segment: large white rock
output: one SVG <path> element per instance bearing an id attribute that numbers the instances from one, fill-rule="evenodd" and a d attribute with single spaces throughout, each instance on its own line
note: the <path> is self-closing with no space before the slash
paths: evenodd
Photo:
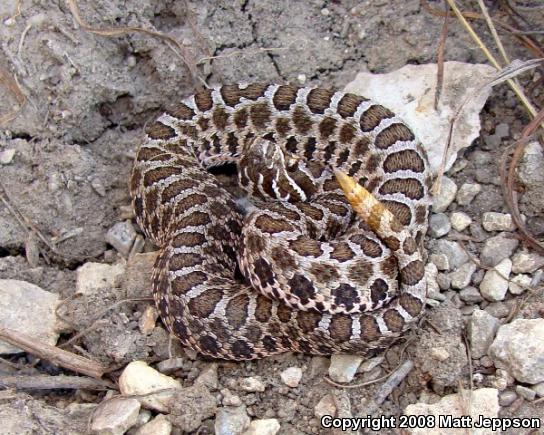
<path id="1" fill-rule="evenodd" d="M 46 291 L 35 285 L 25 281 L 7 279 L 0 281 L 0 326 L 20 332 L 54 346 L 65 325 L 57 319 L 55 311 L 59 302 L 59 295 Z M 4 342 L 0 341 L 0 354 L 19 353 L 23 350 Z"/>
<path id="2" fill-rule="evenodd" d="M 500 327 L 495 339 L 489 349 L 489 354 L 493 360 L 497 368 L 504 368 L 521 383 L 536 384 L 544 381 L 544 319 L 540 318 L 538 319 L 517 319 L 510 323 Z"/>
<path id="3" fill-rule="evenodd" d="M 471 64 L 453 61 L 444 63 L 444 80 L 441 98 L 438 107 L 438 112 L 434 109 L 437 69 L 437 64 L 408 65 L 386 74 L 359 73 L 354 80 L 346 86 L 345 90 L 371 98 L 395 112 L 410 126 L 427 151 L 432 173 L 436 173 L 441 163 L 450 127 L 450 119 L 456 112 L 460 104 L 466 101 L 464 108 L 456 123 L 452 140 L 451 152 L 446 163 L 446 171 L 450 168 L 455 160 L 458 151 L 470 145 L 474 139 L 478 137 L 481 128 L 479 114 L 490 93 L 490 88 L 478 93 L 496 71 L 493 67 L 482 64 Z"/>
<path id="4" fill-rule="evenodd" d="M 446 416 L 458 417 L 467 416 L 471 417 L 472 422 L 478 421 L 481 417 L 494 418 L 498 417 L 499 407 L 498 394 L 498 390 L 491 388 L 482 388 L 471 392 L 467 390 L 462 393 L 453 394 L 444 397 L 438 402 L 433 404 L 419 403 L 407 406 L 404 412 L 405 415 L 421 415 L 425 416 L 430 415 L 435 416 L 435 428 L 421 427 L 408 430 L 408 432 L 414 435 L 465 435 L 469 433 L 472 435 L 484 435 L 496 433 L 489 429 L 475 428 L 471 425 L 470 428 L 456 429 L 439 426 L 438 416 Z"/>

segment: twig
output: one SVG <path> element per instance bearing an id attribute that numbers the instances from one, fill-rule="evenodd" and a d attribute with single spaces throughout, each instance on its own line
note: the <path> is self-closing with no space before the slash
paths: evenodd
<path id="1" fill-rule="evenodd" d="M 398 369 L 393 372 L 384 384 L 382 384 L 378 392 L 374 397 L 374 401 L 377 405 L 381 405 L 393 390 L 400 384 L 413 368 L 414 364 L 412 360 L 406 360 Z"/>
<path id="2" fill-rule="evenodd" d="M 102 365 L 96 362 L 48 344 L 20 332 L 5 328 L 0 326 L 0 338 L 5 341 L 28 352 L 37 355 L 40 359 L 45 359 L 57 365 L 98 379 L 103 375 L 106 370 Z"/>
<path id="3" fill-rule="evenodd" d="M 485 19 L 499 51 L 503 59 L 506 64 L 511 63 L 505 49 L 499 36 L 494 25 L 487 8 L 482 0 L 477 0 L 480 8 Z"/>
<path id="4" fill-rule="evenodd" d="M 80 389 L 101 391 L 111 389 L 116 389 L 116 387 L 112 382 L 87 377 L 58 375 L 59 376 L 41 375 L 19 375 L 15 376 L 0 376 L 0 388 L 9 388 L 33 390 L 73 389 Z"/>
<path id="5" fill-rule="evenodd" d="M 446 13 L 444 18 L 437 55 L 437 81 L 435 93 L 434 107 L 435 111 L 438 110 L 438 105 L 440 98 L 443 86 L 444 70 L 444 61 L 445 45 L 447 37 L 448 32 L 449 14 L 450 8 L 446 6 Z"/>

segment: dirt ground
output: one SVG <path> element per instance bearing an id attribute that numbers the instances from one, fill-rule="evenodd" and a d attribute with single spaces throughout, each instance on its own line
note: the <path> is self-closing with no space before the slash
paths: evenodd
<path id="1" fill-rule="evenodd" d="M 176 39 L 180 46 L 145 33 L 105 36 L 87 31 L 76 22 L 65 1 L 21 0 L 18 16 L 16 0 L 5 0 L 0 3 L 0 67 L 17 82 L 27 102 L 0 133 L 0 151 L 16 150 L 11 162 L 0 165 L 0 181 L 9 200 L 48 240 L 57 241 L 54 253 L 18 222 L 5 204 L 0 202 L 0 278 L 28 281 L 67 300 L 75 295 L 77 269 L 88 262 L 115 264 L 125 260 L 106 240 L 106 233 L 116 224 L 127 219 L 130 202 L 127 184 L 132 163 L 145 124 L 170 105 L 194 93 L 195 85 L 188 67 L 196 72 L 196 82 L 209 84 L 261 81 L 343 88 L 359 71 L 388 72 L 407 64 L 435 63 L 443 20 L 423 10 L 419 0 L 315 1 L 196 1 L 142 0 L 79 2 L 82 19 L 95 29 L 131 26 L 162 32 Z M 381 384 L 345 389 L 332 386 L 323 379 L 327 372 L 328 358 L 288 354 L 264 360 L 242 363 L 218 362 L 219 386 L 211 392 L 220 405 L 225 388 L 236 391 L 251 418 L 277 418 L 281 434 L 328 433 L 320 427 L 313 408 L 328 393 L 349 408 L 352 416 L 363 416 Z M 429 311 L 428 318 L 414 334 L 407 349 L 402 343 L 388 351 L 378 372 L 357 374 L 356 384 L 394 369 L 408 354 L 416 366 L 380 407 L 378 414 L 400 415 L 407 405 L 423 400 L 430 402 L 470 386 L 471 373 L 482 373 L 481 386 L 487 385 L 486 376 L 494 373 L 492 368 L 468 363 L 463 337 L 464 325 L 477 304 L 460 301 L 457 291 L 447 290 L 440 306 Z M 106 376 L 115 381 L 124 365 L 133 360 L 146 360 L 152 365 L 173 355 L 186 361 L 173 375 L 188 387 L 211 362 L 170 344 L 160 321 L 150 333 L 142 334 L 137 323 L 149 302 L 119 304 L 104 313 L 100 321 L 67 349 L 120 369 Z M 478 224 L 483 211 L 506 212 L 496 164 L 503 150 L 530 120 L 506 84 L 496 88 L 481 114 L 482 136 L 458 159 L 463 163 L 448 175 L 458 184 L 479 182 L 483 190 L 468 208 L 453 204 L 449 210 L 462 209 Z M 29 433 L 86 433 L 90 412 L 106 393 L 80 390 L 57 390 L 41 392 L 18 392 L 0 405 L 12 407 L 26 422 Z M 125 277 L 103 294 L 69 300 L 61 309 L 72 325 L 59 339 L 59 345 L 84 328 L 110 305 L 126 297 L 150 297 L 145 274 L 131 258 Z M 451 20 L 445 50 L 446 59 L 472 63 L 486 63 L 485 58 L 456 20 Z M 62 374 L 68 372 L 25 353 L 0 359 L 0 373 L 14 373 L 12 366 L 25 367 L 26 373 Z M 543 197 L 533 191 L 531 198 L 521 197 L 521 211 L 526 215 L 528 228 L 540 238 L 544 233 Z M 278 374 L 292 365 L 303 369 L 303 379 L 297 388 L 284 386 Z M 239 378 L 258 376 L 266 386 L 265 392 L 235 390 Z M 526 400 L 514 409 L 502 408 L 504 414 L 542 416 L 542 408 Z M 18 108 L 18 101 L 3 85 L 0 89 L 0 116 Z M 530 54 L 512 37 L 503 38 L 511 58 L 529 59 Z M 509 132 L 500 146 L 491 146 L 486 140 L 500 123 L 509 125 Z M 447 361 L 429 363 L 429 350 L 438 347 L 450 350 Z M 205 419 L 193 433 L 214 433 L 214 416 Z M 473 23 L 486 42 L 492 43 L 484 23 Z M 482 243 L 468 241 L 468 249 L 477 254 Z M 477 9 L 476 2 L 460 2 L 470 9 Z M 533 80 L 535 72 L 521 78 L 523 83 Z M 174 426 L 174 433 L 183 433 L 183 427 Z"/>

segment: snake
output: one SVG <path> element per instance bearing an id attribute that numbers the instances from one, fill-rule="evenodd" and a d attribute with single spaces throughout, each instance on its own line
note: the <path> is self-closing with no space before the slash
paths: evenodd
<path id="1" fill-rule="evenodd" d="M 152 272 L 152 289 L 156 307 L 165 326 L 182 344 L 208 357 L 238 361 L 255 359 L 286 352 L 326 355 L 348 353 L 370 357 L 390 347 L 415 325 L 424 312 L 426 293 L 424 237 L 428 223 L 430 174 L 425 153 L 411 129 L 391 110 L 364 96 L 318 87 L 301 87 L 288 84 L 247 83 L 203 89 L 169 108 L 144 128 L 145 136 L 137 151 L 129 183 L 137 224 L 159 250 Z M 230 167 L 237 173 L 237 191 L 227 187 L 217 175 L 217 167 Z"/>

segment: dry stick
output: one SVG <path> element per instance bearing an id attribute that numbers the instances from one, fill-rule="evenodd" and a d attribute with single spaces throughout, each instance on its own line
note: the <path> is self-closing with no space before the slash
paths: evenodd
<path id="1" fill-rule="evenodd" d="M 455 0 L 446 0 L 454 12 L 461 23 L 465 28 L 469 34 L 479 47 L 492 65 L 498 70 L 502 69 L 500 65 L 474 30 L 457 7 Z M 514 92 L 518 97 L 528 112 L 535 118 L 537 111 L 524 94 L 522 89 L 510 78 L 506 80 L 506 81 Z"/>
<path id="2" fill-rule="evenodd" d="M 495 42 L 500 53 L 503 59 L 506 64 L 510 63 L 509 56 L 508 56 L 491 18 L 489 14 L 488 10 L 483 1 L 484 0 L 477 0 L 480 8 Z"/>
<path id="3" fill-rule="evenodd" d="M 74 18 L 81 27 L 88 32 L 103 36 L 121 36 L 132 33 L 141 33 L 155 37 L 167 43 L 167 46 L 178 56 L 188 69 L 191 75 L 192 80 L 196 87 L 200 87 L 197 81 L 198 75 L 196 69 L 196 64 L 191 53 L 178 42 L 175 38 L 160 32 L 145 29 L 133 26 L 129 26 L 117 28 L 107 28 L 101 29 L 92 27 L 82 20 L 77 2 L 76 0 L 66 0 L 67 3 Z M 173 49 L 171 43 L 177 50 Z"/>
<path id="4" fill-rule="evenodd" d="M 18 375 L 16 376 L 0 376 L 0 388 L 10 388 L 32 390 L 74 389 L 79 389 L 103 391 L 110 389 L 117 389 L 113 383 L 103 380 L 95 379 L 87 377 L 58 375 L 59 376 L 41 375 Z"/>
<path id="5" fill-rule="evenodd" d="M 438 105 L 440 98 L 443 86 L 444 70 L 444 61 L 445 45 L 447 37 L 448 32 L 449 14 L 449 9 L 447 6 L 442 29 L 441 34 L 440 40 L 437 53 L 437 81 L 435 93 L 434 108 L 436 112 L 438 109 Z"/>
<path id="6" fill-rule="evenodd" d="M 27 352 L 37 355 L 40 359 L 45 359 L 55 364 L 70 370 L 90 376 L 94 378 L 99 378 L 103 375 L 107 368 L 96 362 L 48 344 L 22 333 L 4 327 L 0 327 L 0 339 L 22 349 Z"/>

